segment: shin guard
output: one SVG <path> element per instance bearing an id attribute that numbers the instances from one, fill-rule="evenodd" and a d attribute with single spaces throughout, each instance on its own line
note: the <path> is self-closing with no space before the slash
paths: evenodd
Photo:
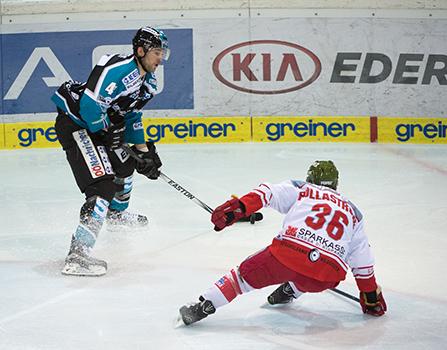
<path id="1" fill-rule="evenodd" d="M 204 293 L 201 295 L 207 300 L 211 300 L 215 308 L 217 308 L 227 304 L 237 297 L 235 296 L 254 290 L 247 282 L 243 280 L 239 274 L 238 268 L 231 270 L 229 274 L 226 275 L 221 278 L 210 288 Z"/>
<path id="2" fill-rule="evenodd" d="M 110 209 L 118 211 L 123 211 L 127 209 L 129 205 L 130 195 L 132 190 L 133 184 L 133 175 L 123 178 L 115 177 L 114 182 L 118 186 L 118 191 L 116 192 L 114 197 L 110 204 Z"/>
<path id="3" fill-rule="evenodd" d="M 106 216 L 108 210 L 109 202 L 98 196 L 94 196 L 87 199 L 83 206 L 81 207 L 79 224 L 72 238 L 70 253 L 75 252 L 88 254 L 93 247 L 95 243 Z"/>

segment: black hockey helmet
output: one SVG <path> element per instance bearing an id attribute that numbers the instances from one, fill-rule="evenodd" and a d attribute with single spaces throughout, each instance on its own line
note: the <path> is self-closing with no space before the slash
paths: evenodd
<path id="1" fill-rule="evenodd" d="M 168 41 L 166 36 L 163 31 L 146 26 L 139 29 L 136 33 L 132 41 L 134 55 L 136 56 L 138 47 L 143 47 L 145 54 L 152 48 L 159 48 L 163 50 L 163 58 L 166 62 L 168 59 L 170 54 L 170 50 L 168 46 Z"/>
<path id="2" fill-rule="evenodd" d="M 325 186 L 335 190 L 337 189 L 338 183 L 339 173 L 334 163 L 330 160 L 326 161 L 315 161 L 315 163 L 310 166 L 308 170 L 307 175 L 306 181 L 313 184 Z"/>

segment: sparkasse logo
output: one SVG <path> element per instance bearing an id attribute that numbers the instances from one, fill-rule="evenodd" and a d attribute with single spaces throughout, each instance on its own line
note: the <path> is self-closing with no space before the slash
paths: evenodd
<path id="1" fill-rule="evenodd" d="M 279 94 L 291 92 L 304 88 L 316 80 L 321 72 L 321 62 L 315 54 L 305 47 L 290 42 L 275 40 L 254 40 L 240 43 L 227 48 L 217 55 L 213 62 L 213 71 L 217 79 L 228 87 L 239 91 L 256 94 Z"/>

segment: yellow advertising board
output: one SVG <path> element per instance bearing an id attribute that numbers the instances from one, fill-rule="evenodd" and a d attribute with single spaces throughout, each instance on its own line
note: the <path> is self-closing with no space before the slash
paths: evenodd
<path id="1" fill-rule="evenodd" d="M 234 117 L 193 117 L 171 118 L 143 118 L 143 126 L 146 138 L 160 143 L 197 143 L 258 142 L 361 142 L 435 144 L 447 144 L 447 118 L 399 118 L 382 116 L 378 117 L 342 116 L 333 117 L 327 116 L 295 116 L 291 117 L 281 116 L 269 116 L 249 117 L 238 116 Z M 18 149 L 59 147 L 53 121 L 47 122 L 0 123 L 0 149 Z"/>
<path id="2" fill-rule="evenodd" d="M 355 117 L 351 116 L 347 117 L 340 116 L 336 117 L 317 116 L 311 117 L 304 116 L 288 117 L 252 117 L 253 131 L 253 141 L 260 142 L 370 142 L 370 121 L 369 117 Z"/>
<path id="3" fill-rule="evenodd" d="M 4 124 L 2 123 L 0 123 L 0 149 L 4 149 L 5 147 L 5 139 Z"/>
<path id="4" fill-rule="evenodd" d="M 143 123 L 146 139 L 150 139 L 155 142 L 166 143 L 213 143 L 236 142 L 244 142 L 251 141 L 251 117 L 204 117 L 202 118 L 147 118 L 143 119 Z M 59 147 L 56 132 L 54 126 L 54 122 L 30 122 L 26 123 L 18 123 L 4 124 L 4 131 L 1 135 L 4 140 L 4 145 L 0 144 L 1 148 L 11 149 Z"/>
<path id="5" fill-rule="evenodd" d="M 244 142 L 251 141 L 251 117 L 192 117 L 190 118 L 151 118 L 143 119 L 143 125 L 146 137 L 155 142 L 166 143 L 213 143 L 236 142 Z"/>
<path id="6" fill-rule="evenodd" d="M 429 143 L 438 144 L 447 144 L 447 118 L 397 118 L 380 116 L 378 119 L 378 143 L 408 143 L 425 144 Z"/>
<path id="7" fill-rule="evenodd" d="M 49 122 L 33 122 L 4 124 L 5 145 L 3 146 L 7 149 L 38 148 L 42 148 L 55 147 L 59 146 L 56 133 L 54 126 L 54 121 Z"/>

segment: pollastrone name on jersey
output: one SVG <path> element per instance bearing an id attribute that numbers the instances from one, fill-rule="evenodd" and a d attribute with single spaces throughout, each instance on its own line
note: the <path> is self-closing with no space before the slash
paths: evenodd
<path id="1" fill-rule="evenodd" d="M 307 187 L 305 191 L 300 191 L 298 197 L 298 201 L 304 198 L 308 198 L 316 200 L 322 200 L 329 201 L 335 204 L 340 208 L 345 211 L 349 213 L 352 219 L 354 228 L 358 221 L 359 221 L 354 211 L 348 203 L 335 195 L 336 194 L 330 193 L 330 194 L 325 191 L 319 191 L 318 189 L 314 188 Z"/>
<path id="2" fill-rule="evenodd" d="M 301 137 L 312 136 L 316 137 L 327 136 L 337 138 L 342 136 L 346 137 L 350 131 L 355 131 L 357 127 L 352 123 L 342 123 L 334 122 L 330 123 L 322 122 L 314 122 L 311 118 L 306 122 L 298 122 L 293 124 L 288 122 L 286 123 L 266 123 L 265 130 L 268 136 L 267 138 L 272 141 L 276 141 L 285 136 L 287 131 L 291 131 L 297 137 Z"/>

